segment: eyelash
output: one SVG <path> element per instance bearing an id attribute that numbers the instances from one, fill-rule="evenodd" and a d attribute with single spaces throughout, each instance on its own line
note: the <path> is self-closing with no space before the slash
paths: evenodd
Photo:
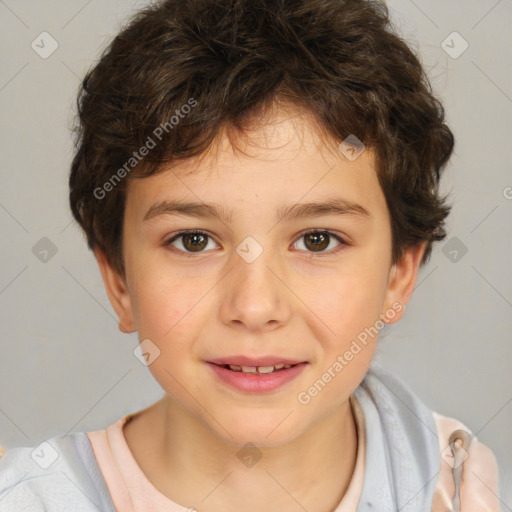
<path id="1" fill-rule="evenodd" d="M 331 237 L 335 238 L 340 244 L 339 246 L 329 251 L 321 251 L 317 252 L 313 251 L 306 251 L 313 255 L 321 257 L 332 255 L 337 253 L 346 246 L 351 245 L 338 234 L 328 230 L 311 229 L 302 233 L 297 239 L 295 243 L 308 234 L 327 234 Z M 185 235 L 198 234 L 210 239 L 214 239 L 207 233 L 199 230 L 185 230 L 174 235 L 169 239 L 164 242 L 164 246 L 168 247 L 171 250 L 187 257 L 194 257 L 199 254 L 206 252 L 207 251 L 190 252 L 177 249 L 171 245 L 174 241 Z"/>

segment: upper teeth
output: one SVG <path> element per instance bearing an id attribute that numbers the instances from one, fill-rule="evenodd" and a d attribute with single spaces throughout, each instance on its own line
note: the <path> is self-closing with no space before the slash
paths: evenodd
<path id="1" fill-rule="evenodd" d="M 293 365 L 287 365 L 279 364 L 272 366 L 262 366 L 254 367 L 246 366 L 228 365 L 231 370 L 236 371 L 240 371 L 246 373 L 258 373 L 263 374 L 270 373 L 276 370 L 285 369 L 289 368 Z"/>

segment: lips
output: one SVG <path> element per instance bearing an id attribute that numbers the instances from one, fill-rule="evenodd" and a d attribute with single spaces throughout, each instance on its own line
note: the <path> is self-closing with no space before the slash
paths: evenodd
<path id="1" fill-rule="evenodd" d="M 236 372 L 241 372 L 247 374 L 254 374 L 261 375 L 273 373 L 289 369 L 301 363 L 307 363 L 303 361 L 291 359 L 286 359 L 275 356 L 267 356 L 256 358 L 250 358 L 246 356 L 234 356 L 226 358 L 216 359 L 208 362 L 222 368 Z"/>
<path id="2" fill-rule="evenodd" d="M 253 393 L 260 393 L 276 391 L 286 384 L 292 381 L 300 375 L 308 364 L 308 361 L 300 361 L 280 358 L 276 357 L 254 358 L 240 357 L 224 358 L 206 362 L 218 379 L 226 385 L 233 389 L 244 392 Z M 241 363 L 249 363 L 251 366 L 228 364 L 225 361 Z M 293 363 L 284 365 L 282 362 Z M 266 365 L 262 367 L 262 363 Z"/>
<path id="3" fill-rule="evenodd" d="M 254 358 L 247 357 L 247 356 L 240 355 L 238 356 L 233 356 L 209 360 L 208 362 L 221 366 L 256 367 L 266 367 L 282 365 L 288 365 L 293 366 L 301 363 L 305 363 L 308 361 L 286 358 L 275 356 L 265 356 Z"/>
<path id="4" fill-rule="evenodd" d="M 283 364 L 264 366 L 249 366 L 241 365 L 243 366 L 233 365 L 229 365 L 215 365 L 236 372 L 241 372 L 251 374 L 265 374 L 272 373 L 277 371 L 286 370 L 297 365 L 283 365 Z"/>

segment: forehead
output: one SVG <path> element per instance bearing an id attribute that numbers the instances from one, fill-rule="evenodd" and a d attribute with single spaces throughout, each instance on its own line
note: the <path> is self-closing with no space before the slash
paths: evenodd
<path id="1" fill-rule="evenodd" d="M 273 110 L 271 115 L 247 125 L 242 133 L 227 128 L 219 131 L 218 136 L 207 151 L 197 157 L 175 162 L 163 167 L 160 172 L 150 177 L 128 181 L 127 210 L 146 210 L 159 202 L 171 199 L 187 199 L 195 202 L 212 201 L 222 205 L 230 205 L 230 211 L 245 204 L 249 207 L 262 208 L 266 205 L 278 205 L 310 201 L 315 198 L 339 196 L 350 202 L 365 203 L 368 210 L 377 210 L 385 208 L 385 202 L 376 173 L 374 152 L 368 148 L 353 161 L 340 148 L 340 141 L 330 135 L 316 123 L 313 116 L 304 110 L 289 108 Z"/>

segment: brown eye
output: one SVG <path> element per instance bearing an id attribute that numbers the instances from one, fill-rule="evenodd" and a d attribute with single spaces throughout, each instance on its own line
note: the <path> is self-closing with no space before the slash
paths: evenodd
<path id="1" fill-rule="evenodd" d="M 317 233 L 310 233 L 305 235 L 304 237 L 306 241 L 305 245 L 310 249 L 314 250 L 318 250 L 320 251 L 324 250 L 328 247 L 330 238 L 329 234 L 319 232 Z"/>
<path id="2" fill-rule="evenodd" d="M 345 245 L 348 245 L 341 237 L 328 231 L 320 231 L 311 231 L 303 234 L 296 243 L 298 243 L 304 240 L 303 244 L 305 248 L 304 250 L 311 253 L 318 253 L 321 255 L 320 253 L 325 253 L 325 255 L 332 254 L 336 252 Z M 329 250 L 325 250 L 332 244 L 330 243 L 334 241 L 339 244 Z"/>
<path id="3" fill-rule="evenodd" d="M 189 234 L 183 235 L 183 244 L 186 249 L 190 251 L 199 251 L 203 249 L 207 244 L 206 239 L 207 238 L 200 234 L 193 233 Z"/>
<path id="4" fill-rule="evenodd" d="M 212 238 L 205 233 L 192 231 L 193 232 L 182 232 L 165 242 L 165 245 L 171 246 L 180 252 L 184 253 L 185 255 L 193 253 L 199 253 L 204 252 L 204 250 L 208 245 L 208 243 Z"/>

